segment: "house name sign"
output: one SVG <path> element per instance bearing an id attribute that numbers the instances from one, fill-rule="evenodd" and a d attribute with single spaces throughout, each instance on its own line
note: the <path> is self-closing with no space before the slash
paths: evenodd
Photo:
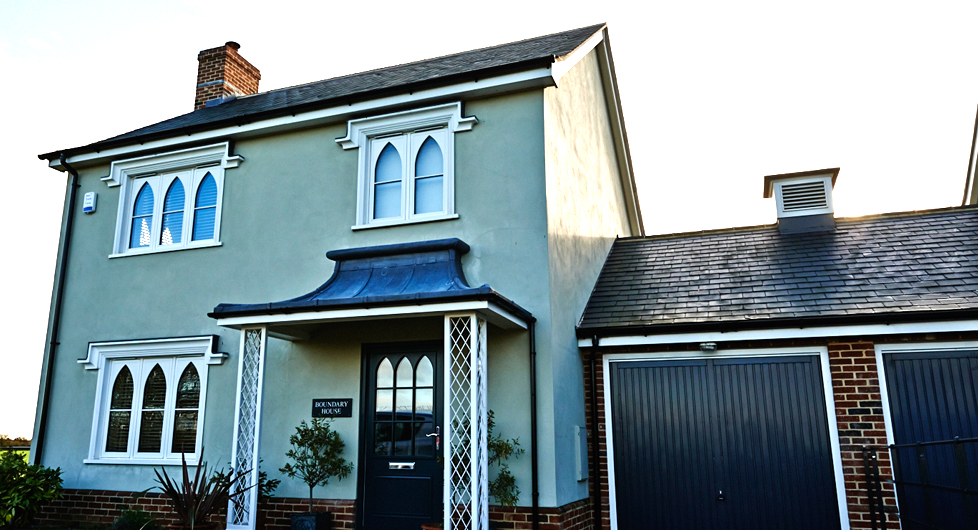
<path id="1" fill-rule="evenodd" d="M 322 399 L 314 399 L 312 407 L 312 418 L 352 417 L 352 398 L 324 398 Z"/>

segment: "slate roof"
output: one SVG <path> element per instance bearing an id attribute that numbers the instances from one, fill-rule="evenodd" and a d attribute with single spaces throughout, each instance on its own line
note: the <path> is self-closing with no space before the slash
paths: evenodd
<path id="1" fill-rule="evenodd" d="M 801 325 L 823 322 L 851 323 L 868 320 L 945 318 L 978 310 L 978 208 L 969 207 L 836 220 L 836 229 L 829 232 L 781 235 L 776 225 L 674 235 L 617 239 L 598 279 L 578 327 L 578 335 L 586 338 L 594 332 L 634 332 L 641 329 L 650 334 L 678 330 L 757 328 L 793 321 Z"/>
<path id="2" fill-rule="evenodd" d="M 85 146 L 64 150 L 68 155 L 135 143 L 192 131 L 206 130 L 246 122 L 380 97 L 392 93 L 403 93 L 432 86 L 441 86 L 509 72 L 549 66 L 558 58 L 568 55 L 596 33 L 604 28 L 604 23 L 550 35 L 364 72 L 242 97 L 219 105 L 202 109 Z M 38 156 L 46 160 L 57 158 L 62 151 L 56 151 Z"/>

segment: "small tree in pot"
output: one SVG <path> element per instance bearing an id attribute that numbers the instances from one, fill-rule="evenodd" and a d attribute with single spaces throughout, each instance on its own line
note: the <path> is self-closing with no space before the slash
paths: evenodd
<path id="1" fill-rule="evenodd" d="M 289 437 L 292 448 L 285 455 L 292 460 L 279 470 L 290 478 L 298 477 L 309 486 L 309 514 L 296 514 L 292 516 L 292 530 L 320 530 L 329 528 L 329 512 L 313 513 L 313 491 L 316 486 L 326 486 L 331 478 L 336 477 L 341 480 L 351 473 L 353 465 L 345 460 L 342 455 L 345 446 L 338 433 L 331 428 L 331 423 L 321 418 L 316 418 L 308 425 L 304 419 L 296 429 L 296 433 Z"/>

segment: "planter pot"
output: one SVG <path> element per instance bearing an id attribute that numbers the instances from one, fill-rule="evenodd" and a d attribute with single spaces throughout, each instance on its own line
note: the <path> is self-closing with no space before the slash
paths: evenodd
<path id="1" fill-rule="evenodd" d="M 328 530 L 330 527 L 330 514 L 327 510 L 323 512 L 310 512 L 291 515 L 291 530 Z"/>
<path id="2" fill-rule="evenodd" d="M 443 530 L 443 524 L 441 523 L 429 523 L 427 524 L 422 524 L 421 529 L 424 530 Z"/>
<path id="3" fill-rule="evenodd" d="M 218 527 L 218 523 L 214 522 L 203 523 L 194 525 L 194 530 L 216 530 Z M 170 524 L 165 527 L 169 530 L 190 530 L 190 526 L 185 526 L 181 524 Z"/>

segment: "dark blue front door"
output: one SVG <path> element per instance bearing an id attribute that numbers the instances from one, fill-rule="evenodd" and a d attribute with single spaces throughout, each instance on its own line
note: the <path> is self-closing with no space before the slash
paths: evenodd
<path id="1" fill-rule="evenodd" d="M 422 524 L 437 521 L 441 516 L 442 494 L 442 467 L 437 457 L 441 454 L 439 434 L 441 430 L 441 344 L 437 343 L 407 344 L 364 347 L 364 413 L 360 452 L 361 485 L 359 514 L 362 529 L 417 530 Z"/>
<path id="2" fill-rule="evenodd" d="M 839 529 L 841 524 L 820 365 L 818 356 L 780 356 L 776 357 L 635 362 L 614 362 L 610 365 L 616 509 L 620 530 L 688 530 Z"/>

